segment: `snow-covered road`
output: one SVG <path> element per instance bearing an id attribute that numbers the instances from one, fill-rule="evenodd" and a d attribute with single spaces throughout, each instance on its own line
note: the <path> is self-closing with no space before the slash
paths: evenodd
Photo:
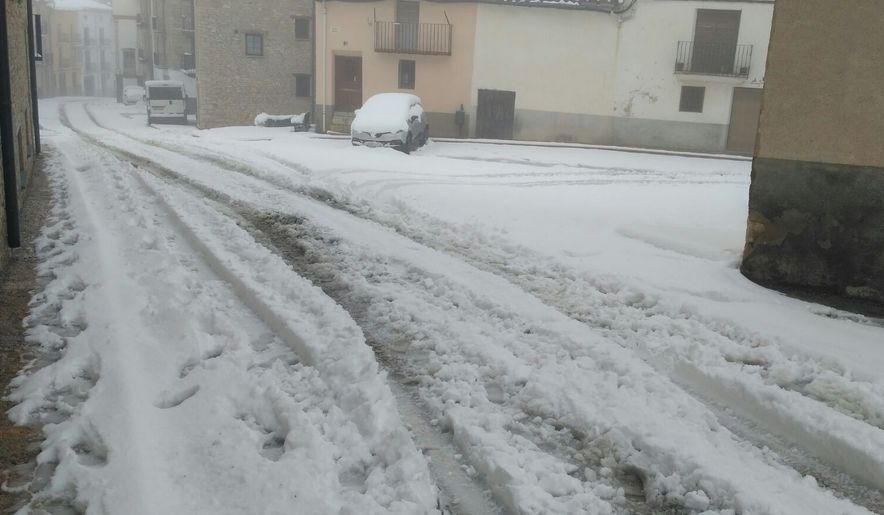
<path id="1" fill-rule="evenodd" d="M 15 420 L 47 423 L 37 506 L 64 502 L 95 513 L 425 513 L 440 509 L 461 513 L 865 513 L 884 510 L 884 329 L 876 321 L 783 297 L 746 282 L 736 269 L 745 215 L 748 163 L 741 161 L 589 150 L 437 143 L 410 157 L 382 149 L 349 148 L 348 142 L 260 127 L 199 131 L 186 127 L 151 128 L 135 110 L 95 101 L 47 101 L 42 107 L 57 203 L 40 244 L 45 290 L 36 294 L 28 332 L 46 354 L 17 384 Z"/>

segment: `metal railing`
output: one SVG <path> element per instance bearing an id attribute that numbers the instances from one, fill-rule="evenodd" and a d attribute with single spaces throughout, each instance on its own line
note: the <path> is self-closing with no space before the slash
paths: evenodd
<path id="1" fill-rule="evenodd" d="M 452 25 L 445 23 L 408 23 L 375 21 L 375 52 L 428 55 L 451 55 L 452 39 Z"/>
<path id="2" fill-rule="evenodd" d="M 696 44 L 692 41 L 678 41 L 675 68 L 675 73 L 710 75 L 729 77 L 748 77 L 752 58 L 753 45 L 713 44 Z"/>

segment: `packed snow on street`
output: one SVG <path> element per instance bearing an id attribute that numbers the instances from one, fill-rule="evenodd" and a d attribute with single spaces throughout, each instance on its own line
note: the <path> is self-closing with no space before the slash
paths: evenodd
<path id="1" fill-rule="evenodd" d="M 147 125 L 143 109 L 91 98 L 42 101 L 41 124 L 54 200 L 49 222 L 37 241 L 40 285 L 25 324 L 37 358 L 12 385 L 13 421 L 41 425 L 44 439 L 32 484 L 3 486 L 35 492 L 26 513 L 65 509 L 108 514 L 544 513 L 849 514 L 884 511 L 884 325 L 881 321 L 784 296 L 751 283 L 737 270 L 745 232 L 750 162 L 744 159 L 549 145 L 433 141 L 410 156 L 385 148 L 352 147 L 349 140 L 264 126 L 201 130 L 186 126 Z"/>

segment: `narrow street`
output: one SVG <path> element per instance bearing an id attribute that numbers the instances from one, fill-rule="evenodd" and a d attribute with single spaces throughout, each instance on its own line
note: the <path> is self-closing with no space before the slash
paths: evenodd
<path id="1" fill-rule="evenodd" d="M 187 126 L 150 128 L 139 111 L 107 102 L 67 99 L 41 104 L 46 165 L 54 206 L 36 248 L 43 283 L 33 297 L 26 331 L 39 356 L 11 391 L 13 421 L 42 427 L 44 440 L 38 462 L 52 479 L 34 495 L 32 508 L 66 507 L 110 513 L 597 513 L 884 513 L 884 350 L 882 321 L 784 297 L 749 283 L 735 269 L 745 210 L 746 161 L 585 150 L 435 143 L 411 156 L 349 147 L 349 142 L 253 127 L 201 132 Z M 608 225 L 608 212 L 630 212 L 623 226 Z M 720 219 L 691 221 L 694 209 L 720 214 Z M 644 189 L 650 184 L 667 193 L 661 200 Z"/>

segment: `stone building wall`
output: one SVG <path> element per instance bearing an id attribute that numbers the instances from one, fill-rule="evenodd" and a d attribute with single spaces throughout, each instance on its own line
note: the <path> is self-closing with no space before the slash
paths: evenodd
<path id="1" fill-rule="evenodd" d="M 251 124 L 256 116 L 262 112 L 273 114 L 293 114 L 311 111 L 313 106 L 312 86 L 309 97 L 296 97 L 296 74 L 313 75 L 312 23 L 309 40 L 295 39 L 295 17 L 312 17 L 313 3 L 307 0 L 195 0 L 195 22 L 198 108 L 198 127 L 203 128 Z M 263 35 L 263 56 L 246 56 L 245 36 L 249 32 Z"/>
<path id="2" fill-rule="evenodd" d="M 884 2 L 878 0 L 777 0 L 751 185 L 747 241 L 742 269 L 745 275 L 760 283 L 773 286 L 806 288 L 884 304 L 884 100 L 884 31 Z"/>
<path id="3" fill-rule="evenodd" d="M 4 265 L 9 253 L 6 213 L 8 209 L 20 209 L 36 159 L 30 83 L 30 52 L 28 42 L 27 1 L 12 1 L 6 0 L 6 15 L 10 74 L 12 125 L 12 139 L 18 195 L 18 206 L 10 206 L 9 199 L 4 198 L 0 210 L 0 262 L 0 268 Z M 0 178 L 0 186 L 5 192 L 5 185 Z M 1 169 L 0 177 L 4 177 Z M 0 193 L 0 197 L 6 196 Z"/>

